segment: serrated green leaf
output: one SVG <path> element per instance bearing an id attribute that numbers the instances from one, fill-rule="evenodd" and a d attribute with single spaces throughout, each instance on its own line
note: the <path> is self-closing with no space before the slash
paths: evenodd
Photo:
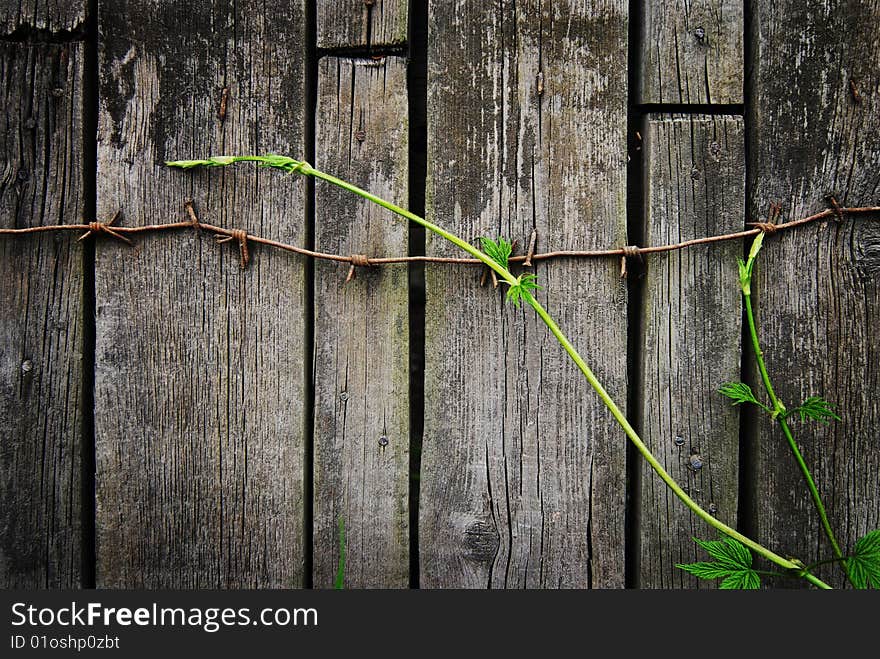
<path id="1" fill-rule="evenodd" d="M 719 393 L 733 400 L 735 405 L 743 403 L 751 403 L 758 404 L 758 402 L 749 386 L 740 382 L 730 382 L 725 384 L 719 389 Z"/>
<path id="2" fill-rule="evenodd" d="M 855 586 L 860 589 L 875 588 L 880 588 L 880 529 L 870 532 L 858 540 L 854 547 L 853 553 L 847 560 L 846 564 L 847 570 Z"/>
<path id="3" fill-rule="evenodd" d="M 720 589 L 755 589 L 760 587 L 760 578 L 757 572 L 751 568 L 753 557 L 748 548 L 738 541 L 732 538 L 725 538 L 715 541 L 705 541 L 694 538 L 695 542 L 715 559 L 715 562 L 700 562 L 689 564 L 679 564 L 675 566 L 703 579 L 723 579 L 719 585 Z"/>
<path id="4" fill-rule="evenodd" d="M 801 422 L 805 422 L 808 418 L 814 420 L 824 425 L 828 425 L 832 419 L 840 421 L 842 419 L 833 411 L 834 405 L 817 396 L 813 396 L 806 399 L 799 407 L 786 411 L 786 416 L 790 416 L 798 412 Z"/>
<path id="5" fill-rule="evenodd" d="M 543 289 L 536 282 L 536 275 L 532 274 L 521 274 L 518 278 L 516 283 L 511 286 L 507 293 L 507 299 L 513 303 L 518 308 L 520 308 L 521 300 L 524 296 L 525 292 Z"/>
<path id="6" fill-rule="evenodd" d="M 750 550 L 733 538 L 726 538 L 716 541 L 704 541 L 694 538 L 695 542 L 720 563 L 732 570 L 746 570 L 751 569 L 752 561 L 752 556 Z"/>
<path id="7" fill-rule="evenodd" d="M 760 589 L 760 576 L 753 570 L 743 570 L 730 573 L 719 585 L 719 589 L 741 590 L 752 589 Z"/>
<path id="8" fill-rule="evenodd" d="M 519 309 L 521 304 L 521 299 L 522 289 L 517 285 L 513 285 L 515 286 L 511 286 L 507 293 L 507 300 L 513 303 L 516 308 Z"/>
<path id="9" fill-rule="evenodd" d="M 713 579 L 726 577 L 731 571 L 730 569 L 717 563 L 711 562 L 697 562 L 689 564 L 676 564 L 676 567 L 686 571 L 701 579 Z"/>
<path id="10" fill-rule="evenodd" d="M 497 241 L 484 237 L 480 237 L 481 245 L 484 253 L 503 268 L 508 270 L 508 263 L 509 257 L 512 252 L 512 244 L 500 236 Z"/>

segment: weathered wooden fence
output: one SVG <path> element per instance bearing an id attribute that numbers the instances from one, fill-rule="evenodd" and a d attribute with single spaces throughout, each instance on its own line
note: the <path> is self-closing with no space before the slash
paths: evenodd
<path id="1" fill-rule="evenodd" d="M 250 266 L 241 270 L 238 252 L 193 229 L 135 237 L 135 247 L 102 238 L 78 242 L 66 232 L 0 238 L 0 585 L 24 588 L 330 587 L 338 564 L 338 519 L 345 520 L 347 587 L 688 588 L 699 584 L 673 564 L 700 558 L 691 536 L 713 537 L 628 449 L 623 433 L 535 314 L 510 307 L 475 267 L 432 263 L 363 268 L 344 286 L 347 266 L 253 246 Z M 830 194 L 846 206 L 880 204 L 880 4 L 869 0 L 523 1 L 292 0 L 271 4 L 227 0 L 13 1 L 0 1 L 0 74 L 4 102 L 0 146 L 0 228 L 106 221 L 118 210 L 125 226 L 186 220 L 183 203 L 191 199 L 202 221 L 338 254 L 459 256 L 453 247 L 336 188 L 248 167 L 183 174 L 162 165 L 167 159 L 268 152 L 291 154 L 418 212 L 467 238 L 502 235 L 518 240 L 522 253 L 535 229 L 542 251 L 668 243 L 740 230 L 777 202 L 790 219 L 823 209 Z M 810 559 L 828 554 L 808 496 L 777 427 L 716 394 L 722 382 L 756 379 L 744 343 L 736 263 L 747 243 L 736 240 L 650 256 L 621 280 L 618 259 L 555 259 L 535 264 L 544 302 L 670 471 L 701 505 L 784 554 Z M 756 303 L 767 359 L 782 398 L 793 403 L 819 393 L 838 404 L 843 421 L 799 434 L 841 541 L 847 545 L 880 523 L 880 227 L 875 217 L 815 223 L 769 238 L 759 266 Z"/>

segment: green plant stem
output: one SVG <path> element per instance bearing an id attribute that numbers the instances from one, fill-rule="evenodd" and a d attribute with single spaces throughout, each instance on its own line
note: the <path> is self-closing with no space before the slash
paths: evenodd
<path id="1" fill-rule="evenodd" d="M 833 532 L 824 506 L 814 480 L 801 452 L 798 447 L 785 417 L 786 409 L 775 394 L 764 359 L 763 352 L 760 346 L 751 300 L 750 292 L 743 291 L 749 328 L 755 356 L 764 386 L 773 407 L 772 415 L 780 426 L 787 441 L 797 464 L 803 475 L 821 521 L 825 534 L 831 545 L 837 560 L 843 560 L 844 556 Z M 844 572 L 849 576 L 844 565 Z"/>
<path id="2" fill-rule="evenodd" d="M 527 291 L 523 291 L 522 297 L 534 309 L 575 363 L 639 452 L 668 487 L 694 514 L 719 531 L 739 541 L 770 561 L 788 570 L 803 570 L 798 565 L 778 555 L 718 520 L 689 497 L 649 450 L 601 383 L 553 319 L 538 301 Z M 301 171 L 336 185 L 417 223 L 446 239 L 482 261 L 513 286 L 517 279 L 509 272 L 472 245 L 428 221 L 408 211 L 347 182 L 308 166 Z M 831 588 L 812 574 L 804 573 L 804 578 L 820 588 Z"/>
<path id="3" fill-rule="evenodd" d="M 803 570 L 798 565 L 778 555 L 718 520 L 689 497 L 653 455 L 592 371 L 552 318 L 538 301 L 527 291 L 523 291 L 523 297 L 532 307 L 554 335 L 572 359 L 640 453 L 658 475 L 671 490 L 694 514 L 719 531 L 741 542 L 768 560 L 788 570 Z M 372 202 L 392 212 L 417 223 L 449 241 L 480 260 L 497 273 L 512 286 L 516 283 L 516 278 L 508 271 L 471 244 L 436 225 L 398 206 L 341 179 L 315 169 L 305 164 L 299 171 L 331 183 Z M 831 588 L 812 574 L 804 573 L 804 578 L 820 588 Z"/>
<path id="4" fill-rule="evenodd" d="M 525 292 L 523 296 L 538 314 L 573 360 L 623 429 L 627 436 L 651 467 L 677 497 L 698 517 L 719 531 L 737 540 L 768 560 L 788 570 L 803 570 L 798 565 L 778 555 L 723 523 L 702 508 L 688 495 L 668 473 L 644 443 L 600 382 L 552 318 L 530 293 Z M 812 574 L 805 573 L 804 578 L 821 588 L 831 588 Z"/>
<path id="5" fill-rule="evenodd" d="M 372 202 L 396 214 L 413 221 L 449 241 L 478 259 L 491 268 L 507 282 L 512 285 L 516 284 L 516 279 L 512 274 L 471 244 L 455 235 L 405 209 L 383 199 L 371 193 L 334 176 L 305 165 L 300 169 L 301 173 L 326 181 Z"/>
<path id="6" fill-rule="evenodd" d="M 846 556 L 842 558 L 836 558 L 826 559 L 818 561 L 806 566 L 806 569 L 810 571 L 817 567 L 833 563 L 839 563 L 843 560 L 846 560 L 850 556 Z"/>
<path id="7" fill-rule="evenodd" d="M 589 367 L 555 322 L 543 307 L 528 291 L 523 291 L 522 296 L 532 307 L 554 335 L 621 426 L 627 436 L 651 467 L 678 498 L 698 517 L 722 533 L 737 540 L 768 560 L 785 569 L 795 571 L 812 584 L 823 589 L 830 589 L 830 586 L 795 563 L 778 555 L 718 520 L 692 500 L 667 472 L 646 446 L 619 408 Z M 506 269 L 468 242 L 407 210 L 350 183 L 314 168 L 304 162 L 300 162 L 292 171 L 317 178 L 335 185 L 416 223 L 444 238 L 478 259 L 498 274 L 510 285 L 516 285 L 517 279 Z M 263 162 L 260 156 L 235 157 L 235 161 L 249 160 Z"/>

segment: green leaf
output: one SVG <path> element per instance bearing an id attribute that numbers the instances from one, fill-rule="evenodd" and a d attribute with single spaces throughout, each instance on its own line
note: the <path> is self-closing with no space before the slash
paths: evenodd
<path id="1" fill-rule="evenodd" d="M 750 387 L 744 383 L 738 382 L 730 382 L 725 384 L 719 389 L 719 393 L 733 400 L 735 405 L 746 403 L 750 403 L 759 404 Z"/>
<path id="2" fill-rule="evenodd" d="M 755 237 L 750 250 L 748 260 L 745 262 L 738 258 L 740 284 L 743 291 L 744 295 L 751 295 L 750 286 L 755 260 L 761 248 L 765 234 L 762 232 Z"/>
<path id="3" fill-rule="evenodd" d="M 213 167 L 226 166 L 236 162 L 237 158 L 232 156 L 213 156 L 206 159 L 171 161 L 166 161 L 165 164 L 170 167 L 175 167 L 183 169 L 189 169 L 197 167 Z"/>
<path id="4" fill-rule="evenodd" d="M 695 542 L 717 561 L 711 562 L 700 562 L 689 564 L 679 564 L 675 566 L 703 579 L 722 579 L 719 588 L 724 589 L 756 589 L 760 587 L 760 578 L 757 572 L 752 569 L 753 558 L 749 549 L 733 538 L 726 538 L 716 541 L 704 541 L 694 538 Z"/>
<path id="5" fill-rule="evenodd" d="M 702 579 L 713 579 L 725 577 L 731 573 L 728 568 L 713 562 L 698 562 L 689 564 L 677 564 L 676 567 L 684 570 Z"/>
<path id="6" fill-rule="evenodd" d="M 725 537 L 724 539 L 716 541 L 702 541 L 695 538 L 695 542 L 720 563 L 725 565 L 733 569 L 750 569 L 752 564 L 752 557 L 750 551 L 743 545 L 734 539 Z"/>
<path id="7" fill-rule="evenodd" d="M 856 587 L 862 589 L 872 588 L 880 590 L 880 528 L 868 533 L 856 542 L 853 553 L 847 560 L 846 567 L 851 579 Z"/>
<path id="8" fill-rule="evenodd" d="M 529 291 L 543 289 L 536 282 L 536 275 L 524 273 L 517 278 L 517 283 L 511 286 L 507 293 L 507 299 L 512 302 L 516 308 L 520 308 L 521 300 L 525 293 Z"/>
<path id="9" fill-rule="evenodd" d="M 749 287 L 750 282 L 751 270 L 742 259 L 738 259 L 739 277 L 741 287 L 746 294 L 750 294 Z"/>
<path id="10" fill-rule="evenodd" d="M 338 520 L 339 548 L 339 562 L 334 587 L 336 589 L 344 589 L 345 556 L 346 552 L 345 545 L 344 521 L 341 515 Z"/>
<path id="11" fill-rule="evenodd" d="M 255 159 L 261 167 L 273 168 L 292 173 L 297 171 L 304 167 L 307 163 L 286 156 L 274 154 L 268 154 Z"/>
<path id="12" fill-rule="evenodd" d="M 757 235 L 754 240 L 751 247 L 748 259 L 751 262 L 753 262 L 757 256 L 762 246 L 763 241 L 766 234 L 763 231 Z"/>
<path id="13" fill-rule="evenodd" d="M 746 589 L 760 589 L 760 576 L 753 570 L 745 570 L 741 571 L 733 572 L 719 583 L 719 589 L 745 590 Z"/>
<path id="14" fill-rule="evenodd" d="M 480 237 L 481 245 L 484 253 L 503 268 L 508 270 L 508 260 L 512 252 L 512 243 L 499 236 L 497 242 L 489 238 Z"/>
<path id="15" fill-rule="evenodd" d="M 808 418 L 819 422 L 824 425 L 829 425 L 831 419 L 840 421 L 842 419 L 833 411 L 834 405 L 817 396 L 807 398 L 799 407 L 786 411 L 786 417 L 798 412 L 801 422 L 805 422 Z"/>

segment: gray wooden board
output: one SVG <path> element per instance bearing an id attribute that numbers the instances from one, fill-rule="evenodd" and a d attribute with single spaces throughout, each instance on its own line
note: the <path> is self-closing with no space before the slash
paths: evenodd
<path id="1" fill-rule="evenodd" d="M 0 0 L 0 34 L 8 34 L 20 29 L 26 29 L 49 30 L 54 32 L 67 31 L 82 28 L 85 21 L 86 3 L 81 0 L 70 2 L 60 2 L 56 0 Z"/>
<path id="2" fill-rule="evenodd" d="M 618 587 L 623 585 L 625 475 L 625 437 L 583 377 L 535 314 L 504 303 L 504 289 L 479 288 L 480 268 L 427 265 L 425 424 L 421 478 L 420 535 L 421 583 L 422 587 Z M 521 253 L 533 228 L 538 228 L 540 249 L 599 248 L 625 243 L 627 2 L 605 2 L 588 5 L 570 2 L 462 3 L 453 11 L 442 11 L 443 3 L 433 3 L 429 12 L 428 131 L 428 216 L 469 240 L 483 236 L 519 239 Z M 537 294 L 621 405 L 626 403 L 626 291 L 617 260 L 544 262 L 534 269 L 544 290 Z M 453 246 L 429 235 L 428 254 L 458 254 Z"/>
<path id="3" fill-rule="evenodd" d="M 82 251 L 70 234 L 36 234 L 24 236 L 0 236 L 0 265 L 4 274 L 0 290 L 0 467 L 0 585 L 4 588 L 78 588 L 81 580 L 82 398 Z M 80 44 L 32 46 L 8 43 L 0 45 L 0 77 L 3 81 L 4 118 L 0 135 L 0 227 L 13 228 L 81 222 L 83 210 L 82 117 L 83 48 Z"/>
<path id="4" fill-rule="evenodd" d="M 357 269 L 355 278 L 346 284 L 348 265 L 318 260 L 315 266 L 314 586 L 333 587 L 339 560 L 338 519 L 343 518 L 346 538 L 345 588 L 406 587 L 409 582 L 409 365 L 407 268 L 404 264 Z M 407 203 L 408 158 L 406 64 L 402 58 L 355 60 L 329 57 L 321 60 L 318 79 L 316 166 L 404 207 Z M 316 248 L 326 252 L 372 256 L 405 255 L 408 246 L 406 222 L 377 206 L 327 183 L 316 184 Z"/>
<path id="5" fill-rule="evenodd" d="M 736 259 L 742 255 L 742 242 L 728 242 L 647 256 L 644 288 L 642 362 L 642 437 L 667 470 L 699 505 L 729 525 L 736 526 L 738 497 L 739 410 L 717 392 L 725 382 L 740 381 L 741 358 L 740 353 L 742 307 Z M 742 230 L 744 220 L 745 161 L 743 120 L 738 117 L 649 115 L 644 148 L 647 214 L 645 241 L 650 246 Z M 679 502 L 647 465 L 642 466 L 639 587 L 647 588 L 688 588 L 706 585 L 673 565 L 706 559 L 691 538 L 714 539 L 717 534 Z"/>
<path id="6" fill-rule="evenodd" d="M 97 582 L 100 587 L 298 587 L 304 584 L 304 296 L 304 262 L 300 257 L 251 244 L 251 266 L 241 272 L 236 245 L 215 245 L 210 235 L 188 230 L 138 237 L 136 249 L 106 239 L 97 244 L 96 303 Z M 186 172 L 165 168 L 162 161 L 228 153 L 274 152 L 301 155 L 304 148 L 304 12 L 302 2 L 276 7 L 229 1 L 185 3 L 140 1 L 101 7 L 98 209 L 101 220 L 122 209 L 122 221 L 130 225 L 183 220 L 183 201 L 192 197 L 202 220 L 294 244 L 303 244 L 305 182 L 243 165 L 235 169 Z M 222 88 L 229 88 L 225 122 L 218 117 Z"/>
<path id="7" fill-rule="evenodd" d="M 768 239 L 756 265 L 755 299 L 759 333 L 771 377 L 782 401 L 791 409 L 810 395 L 821 395 L 836 405 L 843 420 L 826 427 L 793 421 L 794 433 L 826 504 L 834 531 L 847 552 L 865 531 L 880 528 L 880 445 L 876 431 L 880 424 L 880 334 L 880 221 L 877 217 L 818 223 Z M 755 219 L 763 219 L 771 202 L 782 204 L 784 219 L 800 217 L 825 208 L 824 196 L 833 193 L 843 206 L 880 205 L 880 133 L 876 130 L 880 109 L 880 2 L 803 3 L 787 0 L 779 2 L 754 2 L 753 34 L 755 70 L 752 80 L 750 182 L 750 210 Z M 809 562 L 831 556 L 803 481 L 780 431 L 766 418 L 759 425 L 755 448 L 754 535 L 777 551 Z M 819 574 L 842 586 L 842 571 L 827 565 Z M 860 101 L 852 94 L 851 79 Z"/>
<path id="8" fill-rule="evenodd" d="M 643 25 L 641 39 L 641 86 L 639 98 L 641 103 L 708 104 L 738 104 L 743 102 L 743 0 L 676 0 L 668 2 L 649 1 L 643 4 Z"/>
<path id="9" fill-rule="evenodd" d="M 319 48 L 372 47 L 405 44 L 407 39 L 408 3 L 404 0 L 317 0 L 317 44 Z"/>

